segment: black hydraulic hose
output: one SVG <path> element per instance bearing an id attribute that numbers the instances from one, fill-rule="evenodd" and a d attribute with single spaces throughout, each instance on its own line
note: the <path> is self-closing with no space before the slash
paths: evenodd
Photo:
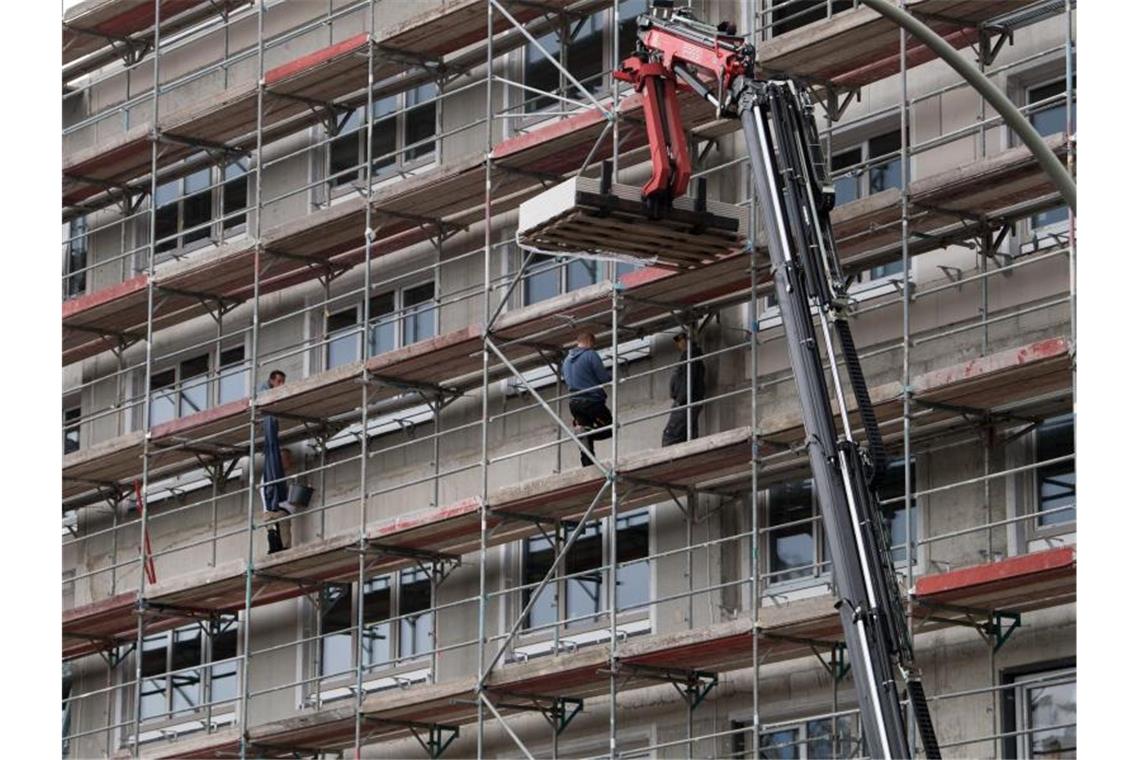
<path id="1" fill-rule="evenodd" d="M 877 422 L 866 381 L 862 371 L 849 323 L 844 319 L 836 319 L 835 324 L 842 348 L 847 372 L 856 400 L 866 436 L 873 467 L 873 473 L 870 479 L 871 485 L 875 485 L 887 468 L 887 460 L 885 448 Z"/>

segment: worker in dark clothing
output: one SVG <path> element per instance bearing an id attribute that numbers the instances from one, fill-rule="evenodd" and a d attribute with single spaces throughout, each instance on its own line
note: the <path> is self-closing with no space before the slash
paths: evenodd
<path id="1" fill-rule="evenodd" d="M 606 404 L 607 395 L 604 385 L 611 382 L 611 374 L 594 348 L 596 340 L 592 332 L 584 331 L 577 334 L 576 345 L 564 360 L 562 367 L 563 378 L 572 394 L 569 404 L 575 430 L 587 451 L 594 455 L 594 442 L 612 437 L 612 429 L 598 430 L 613 425 L 612 415 Z M 580 457 L 583 466 L 591 465 L 591 459 L 582 451 Z"/>
<path id="2" fill-rule="evenodd" d="M 670 395 L 673 407 L 662 435 L 662 446 L 668 446 L 699 437 L 698 418 L 703 406 L 697 405 L 686 408 L 689 403 L 697 404 L 705 398 L 705 369 L 700 348 L 695 342 L 690 343 L 685 332 L 674 336 L 673 341 L 680 355 L 681 364 L 675 367 L 670 378 Z M 692 360 L 685 364 L 686 359 Z"/>
<path id="3" fill-rule="evenodd" d="M 288 452 L 280 449 L 278 421 L 274 415 L 262 414 L 263 452 L 264 461 L 262 479 L 263 519 L 266 525 L 269 554 L 288 548 L 291 536 L 291 522 L 281 519 L 293 513 L 288 502 L 288 486 L 285 480 L 285 468 Z M 284 384 L 285 372 L 273 369 L 267 382 L 260 387 L 259 391 L 266 391 Z"/>

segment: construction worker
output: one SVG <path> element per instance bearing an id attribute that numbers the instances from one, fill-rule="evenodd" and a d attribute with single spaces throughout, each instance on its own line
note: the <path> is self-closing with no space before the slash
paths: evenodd
<path id="1" fill-rule="evenodd" d="M 697 404 L 705 398 L 705 369 L 700 348 L 695 342 L 690 342 L 685 333 L 679 333 L 673 337 L 674 344 L 680 355 L 681 363 L 674 368 L 670 378 L 670 393 L 673 409 L 669 416 L 662 434 L 662 446 L 668 446 L 698 437 L 698 419 L 702 408 L 699 404 L 687 408 L 687 404 Z"/>
<path id="2" fill-rule="evenodd" d="M 607 395 L 604 386 L 611 381 L 611 374 L 594 348 L 596 340 L 592 332 L 586 330 L 578 333 L 575 347 L 569 352 L 562 365 L 563 378 L 572 395 L 569 404 L 576 434 L 590 454 L 594 455 L 594 442 L 612 437 L 612 429 L 599 430 L 613 425 L 612 415 L 606 404 Z M 591 465 L 591 458 L 581 451 L 580 456 L 582 466 Z"/>
<path id="3" fill-rule="evenodd" d="M 287 548 L 291 542 L 291 520 L 282 520 L 294 511 L 288 503 L 288 486 L 285 480 L 286 465 L 291 465 L 289 450 L 282 450 L 279 440 L 278 420 L 274 415 L 262 414 L 262 422 L 264 463 L 262 477 L 263 520 L 266 525 L 269 555 Z M 259 391 L 266 391 L 281 386 L 287 377 L 283 371 L 275 369 L 271 372 L 267 383 L 262 384 Z"/>

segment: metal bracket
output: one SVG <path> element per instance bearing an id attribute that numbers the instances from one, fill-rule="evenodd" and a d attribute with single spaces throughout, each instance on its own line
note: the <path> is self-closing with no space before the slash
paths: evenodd
<path id="1" fill-rule="evenodd" d="M 719 681 L 718 673 L 623 662 L 616 658 L 607 674 L 612 675 L 621 675 L 623 671 L 629 671 L 631 675 L 670 683 L 684 700 L 691 711 L 696 709 L 704 700 Z"/>
<path id="2" fill-rule="evenodd" d="M 539 712 L 555 730 L 559 736 L 571 722 L 585 708 L 583 699 L 529 694 L 518 694 L 494 691 L 491 686 L 487 690 L 495 695 L 495 706 L 515 711 L 528 711 Z"/>

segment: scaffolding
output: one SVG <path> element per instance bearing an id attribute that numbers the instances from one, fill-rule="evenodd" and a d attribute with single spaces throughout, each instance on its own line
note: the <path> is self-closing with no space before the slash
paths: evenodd
<path id="1" fill-rule="evenodd" d="M 93 111 L 64 128 L 63 220 L 99 219 L 65 235 L 65 248 L 117 240 L 117 254 L 64 269 L 63 348 L 66 399 L 86 399 L 63 432 L 84 444 L 63 457 L 64 669 L 86 664 L 78 693 L 64 694 L 65 715 L 85 717 L 64 739 L 90 753 L 183 757 L 323 756 L 412 741 L 430 757 L 505 751 L 535 758 L 533 712 L 547 728 L 540 752 L 557 756 L 589 703 L 605 714 L 606 757 L 730 754 L 801 748 L 807 738 L 780 745 L 760 680 L 776 664 L 815 657 L 831 683 L 832 707 L 810 717 L 827 721 L 831 755 L 859 755 L 843 733 L 844 646 L 831 594 L 787 598 L 782 572 L 762 568 L 761 546 L 789 523 L 767 524 L 760 493 L 807 472 L 799 416 L 766 410 L 793 391 L 778 361 L 783 333 L 764 303 L 772 284 L 744 160 L 718 157 L 737 129 L 688 95 L 681 112 L 700 158 L 695 182 L 712 183 L 752 221 L 734 250 L 712 260 L 682 263 L 550 259 L 516 244 L 512 227 L 519 204 L 571 176 L 636 185 L 647 155 L 640 99 L 608 74 L 619 65 L 628 0 L 448 0 L 391 24 L 382 1 L 347 0 L 299 21 L 268 0 L 91 0 L 70 10 L 64 22 L 64 101 Z M 867 294 L 856 319 L 899 322 L 860 354 L 881 380 L 870 389 L 886 445 L 904 461 L 980 444 L 982 474 L 920 486 L 908 465 L 891 506 L 942 496 L 976 501 L 970 522 L 920 534 L 907 507 L 898 556 L 920 663 L 926 632 L 974 629 L 989 647 L 989 683 L 930 692 L 935 717 L 959 700 L 988 700 L 994 723 L 985 734 L 942 738 L 943 747 L 1001 755 L 1003 743 L 1028 734 L 999 727 L 999 705 L 1014 686 L 998 681 L 997 654 L 1029 614 L 1075 601 L 1075 543 L 1016 552 L 1006 534 L 1075 506 L 1039 507 L 1006 517 L 995 512 L 995 488 L 1075 456 L 1002 466 L 996 453 L 1072 407 L 1075 378 L 1075 234 L 1071 211 L 1064 230 L 1011 244 L 1027 220 L 1060 207 L 1059 194 L 1025 148 L 1000 144 L 1001 124 L 977 98 L 977 116 L 958 128 L 919 138 L 916 112 L 964 85 L 907 87 L 931 52 L 870 10 L 844 2 L 749 2 L 737 9 L 763 70 L 811 83 L 820 106 L 829 156 L 834 135 L 896 120 L 899 147 L 845 166 L 835 177 L 860 179 L 897 160 L 900 183 L 839 205 L 831 215 L 841 260 L 850 273 L 901 264 L 902 276 Z M 1048 142 L 1075 174 L 1075 0 L 1008 0 L 999 9 L 981 0 L 914 0 L 907 7 L 994 77 L 1054 59 L 1064 62 L 1061 93 L 1023 106 L 1027 114 L 1063 103 L 1065 127 Z M 672 412 L 626 396 L 694 361 L 692 354 L 648 368 L 634 364 L 655 332 L 699 334 L 713 324 L 722 344 L 702 357 L 741 370 L 705 398 L 680 405 L 716 431 L 667 447 L 638 448 L 638 433 Z M 270 556 L 258 551 L 261 427 L 265 415 L 278 418 L 282 442 L 307 452 L 290 476 L 314 483 L 317 503 L 291 517 L 295 546 Z M 583 327 L 595 332 L 612 367 L 610 444 L 590 453 L 571 429 L 558 360 Z M 339 598 L 349 597 L 350 665 L 330 674 L 318 662 L 328 631 L 304 624 L 259 642 L 260 613 L 291 599 L 319 618 Z M 687 717 L 679 739 L 625 741 L 623 699 L 656 688 L 678 697 Z M 202 393 L 214 394 L 226 377 L 244 378 L 247 394 L 194 407 L 194 389 L 154 381 L 162 369 L 239 344 L 250 348 L 235 365 L 210 364 Z M 649 506 L 682 525 L 683 543 L 619 557 L 619 521 Z M 200 699 L 156 724 L 143 715 L 144 691 L 154 683 L 209 683 L 224 676 L 236 683 L 228 697 Z M 389 573 L 426 582 L 428 606 L 366 620 L 367 590 Z M 219 214 L 195 226 L 160 218 L 162 189 L 202 176 Z M 144 656 L 154 635 L 197 625 L 211 655 L 204 663 L 150 666 Z M 681 590 L 622 603 L 619 577 L 634 567 L 679 567 Z M 576 77 L 570 56 L 581 30 L 605 14 L 607 66 Z M 952 246 L 973 252 L 974 270 L 942 265 L 943 280 L 913 281 L 913 258 Z M 284 362 L 306 368 L 349 340 L 356 358 L 266 390 L 259 381 Z M 576 262 L 603 274 L 541 301 L 523 295 L 533 277 L 564 274 Z M 751 694 L 747 717 L 701 731 L 697 721 L 721 691 Z M 503 546 L 546 545 L 548 569 L 532 580 L 504 570 Z M 917 157 L 960 140 L 972 142 L 976 159 L 910 178 Z M 1015 58 L 1013 32 L 1045 22 L 1065 25 L 1062 43 Z M 918 575 L 919 556 L 936 569 L 940 549 L 965 536 L 978 542 L 981 559 Z M 890 105 L 844 120 L 859 94 L 897 74 L 899 97 Z M 419 276 L 435 283 L 428 310 L 376 298 Z M 532 50 L 556 77 L 549 92 L 512 76 Z M 591 613 L 574 617 L 564 596 L 574 580 L 592 583 L 599 600 Z M 567 563 L 592 530 L 600 542 L 598 567 L 573 571 Z M 431 313 L 432 335 L 385 343 L 420 313 Z M 169 392 L 193 411 L 155 420 L 156 396 Z M 324 328 L 284 342 L 279 330 L 300 314 Z M 394 640 L 424 624 L 427 644 L 405 654 Z M 353 305 L 356 325 L 333 333 L 327 318 Z M 737 550 L 742 564 L 714 580 L 711 565 Z M 221 48 L 221 59 L 191 66 L 187 51 Z M 352 141 L 355 159 L 338 168 L 329 157 Z M 428 106 L 435 117 L 428 131 L 406 129 Z M 369 637 L 387 636 L 388 656 L 374 661 Z M 556 618 L 540 623 L 530 613 L 552 598 Z M 214 249 L 186 253 L 184 240 L 209 237 Z M 1027 287 L 1046 277 L 1065 279 L 1064 291 Z M 301 678 L 269 674 L 283 662 L 300 664 Z M 247 201 L 231 209 L 224 198 L 239 181 Z M 232 656 L 211 656 L 221 636 L 233 636 Z M 299 694 L 287 716 L 263 706 Z M 826 574 L 824 556 L 795 570 Z M 100 100 L 122 78 L 125 95 Z M 323 163 L 298 180 L 292 167 Z M 681 623 L 659 630 L 666 609 Z"/>

